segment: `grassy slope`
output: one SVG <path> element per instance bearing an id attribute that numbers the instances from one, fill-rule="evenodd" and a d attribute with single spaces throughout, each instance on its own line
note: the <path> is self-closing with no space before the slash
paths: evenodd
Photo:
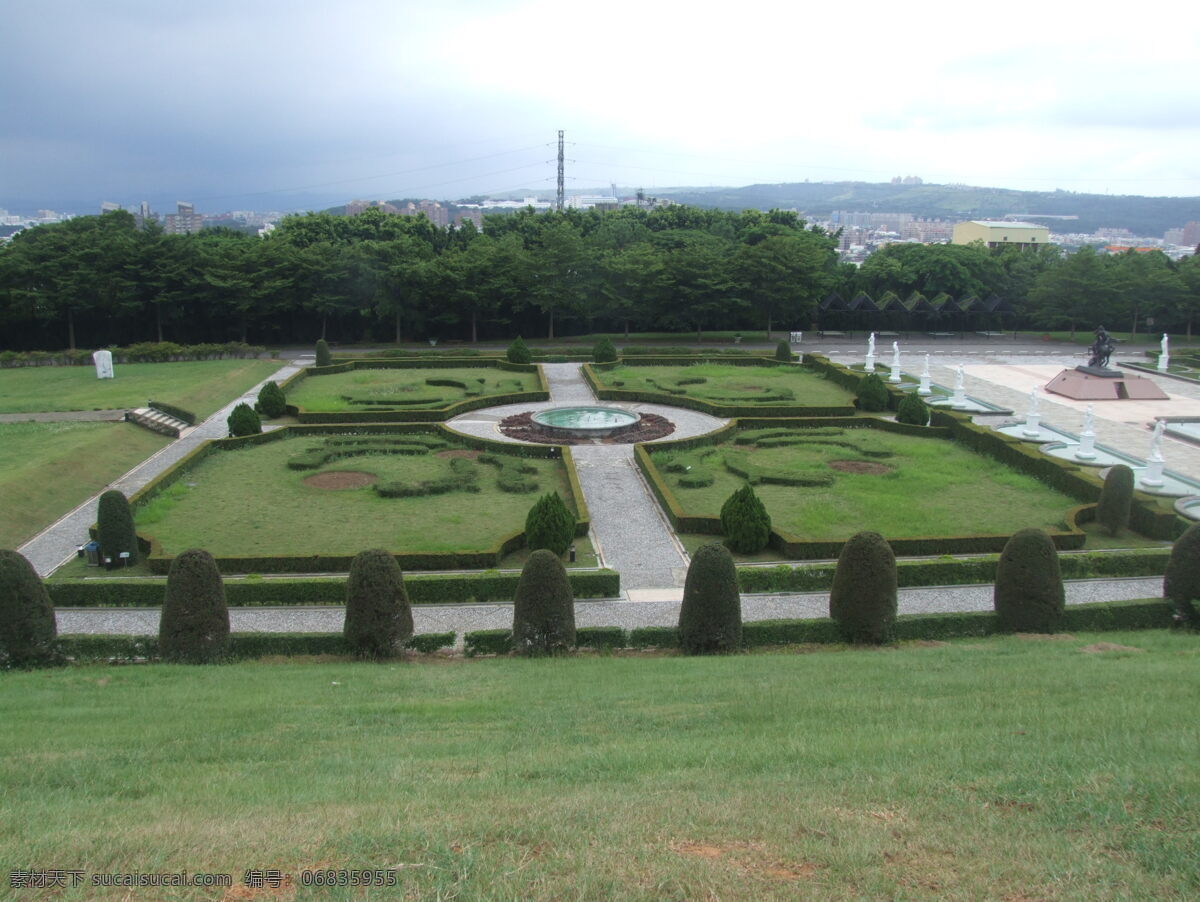
<path id="1" fill-rule="evenodd" d="M 306 410 L 326 412 L 361 411 L 388 409 L 387 405 L 352 404 L 343 399 L 344 394 L 367 397 L 413 396 L 442 398 L 442 403 L 419 405 L 413 409 L 435 406 L 445 406 L 467 399 L 464 390 L 449 386 L 428 386 L 425 380 L 458 380 L 471 385 L 483 378 L 485 395 L 537 390 L 537 378 L 532 374 L 482 368 L 442 369 L 365 369 L 301 379 L 288 393 L 288 401 Z"/>
<path id="2" fill-rule="evenodd" d="M 1159 632 L 1077 636 L 1060 642 L 1002 638 L 896 650 L 747 655 L 716 659 L 644 658 L 461 661 L 444 664 L 266 663 L 204 668 L 153 666 L 0 674 L 0 783 L 6 790 L 0 861 L 77 868 L 95 872 L 210 870 L 241 875 L 246 868 L 399 868 L 400 888 L 413 898 L 511 899 L 1185 899 L 1200 895 L 1200 775 L 1194 759 L 1200 732 L 1190 712 L 1200 686 L 1200 649 L 1195 636 Z M 219 898 L 220 891 L 97 891 L 86 887 L 55 898 Z M 368 898 L 360 891 L 299 892 L 294 898 Z M 1081 652 L 1101 640 L 1144 651 Z"/>
<path id="3" fill-rule="evenodd" d="M 663 474 L 685 510 L 690 514 L 718 516 L 722 503 L 745 482 L 724 468 L 721 455 L 727 450 L 742 453 L 764 468 L 781 470 L 817 468 L 825 472 L 828 459 L 869 459 L 893 468 L 889 474 L 877 475 L 837 472 L 831 487 L 799 487 L 764 484 L 754 487 L 778 528 L 802 537 L 816 539 L 845 539 L 864 528 L 878 531 L 886 537 L 998 534 L 1030 526 L 1054 527 L 1076 501 L 1032 478 L 948 441 L 869 431 L 848 430 L 836 439 L 892 448 L 896 456 L 884 459 L 864 458 L 849 449 L 825 445 L 795 446 L 751 450 L 729 444 L 697 449 L 672 455 L 677 462 L 710 471 L 716 478 L 711 487 L 686 489 L 678 487 L 678 474 Z"/>
<path id="4" fill-rule="evenodd" d="M 126 423 L 65 423 L 0 423 L 0 531 L 0 548 L 15 548 L 168 443 L 170 439 Z"/>
<path id="5" fill-rule="evenodd" d="M 481 493 L 460 492 L 413 498 L 379 498 L 370 487 L 337 492 L 313 488 L 303 482 L 314 473 L 330 471 L 361 471 L 378 475 L 379 481 L 436 479 L 449 471 L 449 460 L 430 456 L 375 455 L 336 460 L 315 471 L 289 470 L 286 459 L 315 444 L 312 439 L 301 437 L 210 455 L 192 473 L 135 513 L 139 531 L 159 538 L 168 554 L 199 546 L 217 555 L 299 554 L 311 553 L 348 554 L 379 546 L 395 551 L 484 550 L 501 538 L 524 528 L 526 514 L 540 493 L 556 490 L 565 498 L 569 497 L 562 463 L 543 460 L 529 460 L 540 469 L 538 493 L 512 494 L 496 489 L 496 468 L 479 463 Z"/>
<path id="6" fill-rule="evenodd" d="M 741 403 L 753 404 L 759 390 L 791 389 L 795 400 L 769 402 L 775 404 L 793 404 L 813 406 L 844 406 L 852 403 L 853 394 L 820 376 L 799 369 L 780 367 L 744 367 L 721 364 L 698 364 L 683 367 L 651 366 L 621 366 L 597 373 L 598 378 L 607 386 L 624 390 L 650 391 L 662 393 L 662 389 L 649 383 L 649 379 L 703 378 L 708 380 L 701 384 L 683 386 L 689 396 L 708 401 L 712 395 L 726 396 L 733 394 L 746 396 Z M 733 400 L 714 403 L 738 403 Z"/>
<path id="7" fill-rule="evenodd" d="M 145 405 L 149 399 L 170 403 L 206 417 L 280 368 L 280 361 L 239 359 L 164 363 L 116 364 L 114 380 L 98 380 L 92 366 L 11 368 L 0 370 L 0 413 L 132 408 Z"/>

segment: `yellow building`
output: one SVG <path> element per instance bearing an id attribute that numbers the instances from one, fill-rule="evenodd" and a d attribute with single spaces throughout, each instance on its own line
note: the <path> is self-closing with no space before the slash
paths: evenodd
<path id="1" fill-rule="evenodd" d="M 1012 245 L 1033 247 L 1049 244 L 1049 231 L 1047 227 L 1025 222 L 989 221 L 968 221 L 955 224 L 953 231 L 952 244 L 968 244 L 974 241 L 981 241 L 988 247 Z"/>

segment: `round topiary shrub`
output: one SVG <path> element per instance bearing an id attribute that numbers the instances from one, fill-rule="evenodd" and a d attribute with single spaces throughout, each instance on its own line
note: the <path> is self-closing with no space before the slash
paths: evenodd
<path id="1" fill-rule="evenodd" d="M 190 549 L 180 554 L 172 561 L 167 578 L 166 591 L 161 613 L 159 635 L 160 653 L 165 660 L 183 663 L 210 663 L 222 659 L 228 651 L 230 627 L 223 582 L 215 561 L 209 553 L 201 549 Z"/>
<path id="2" fill-rule="evenodd" d="M 509 346 L 506 353 L 507 360 L 511 363 L 522 364 L 529 364 L 532 360 L 532 356 L 530 351 L 519 335 Z"/>
<path id="3" fill-rule="evenodd" d="M 1001 631 L 1018 632 L 1052 633 L 1061 625 L 1065 608 L 1065 593 L 1060 571 L 1057 551 L 1050 537 L 1041 529 L 1029 528 L 1017 532 L 1007 542 L 998 562 L 994 592 L 994 607 Z"/>
<path id="4" fill-rule="evenodd" d="M 236 406 L 227 419 L 227 425 L 230 435 L 235 437 L 262 433 L 261 420 L 258 414 L 248 404 L 242 403 Z"/>
<path id="5" fill-rule="evenodd" d="M 283 416 L 286 412 L 286 398 L 280 386 L 275 381 L 267 381 L 261 388 L 257 398 L 256 408 L 262 415 L 272 419 Z"/>
<path id="6" fill-rule="evenodd" d="M 723 504 L 720 513 L 720 519 L 726 543 L 733 551 L 744 554 L 754 554 L 765 548 L 770 538 L 771 520 L 765 508 L 751 486 L 747 484 L 732 494 Z"/>
<path id="7" fill-rule="evenodd" d="M 56 624 L 53 606 L 43 583 L 30 563 L 24 556 L 13 550 L 0 550 L 0 668 L 42 666 L 61 663 L 56 643 Z"/>
<path id="8" fill-rule="evenodd" d="M 1190 526 L 1175 542 L 1165 571 L 1163 592 L 1174 608 L 1176 618 L 1194 628 L 1200 627 L 1200 620 L 1194 603 L 1200 598 L 1200 522 Z"/>
<path id="9" fill-rule="evenodd" d="M 869 412 L 877 412 L 886 410 L 888 406 L 889 394 L 883 382 L 877 374 L 872 373 L 865 376 L 859 383 L 856 404 L 859 409 Z"/>
<path id="10" fill-rule="evenodd" d="M 734 561 L 728 549 L 720 543 L 710 543 L 701 547 L 693 557 L 686 576 L 683 599 L 679 614 L 678 629 L 680 648 L 686 654 L 728 653 L 741 648 L 742 634 L 740 598 Z"/>
<path id="11" fill-rule="evenodd" d="M 352 561 L 348 577 L 344 637 L 355 654 L 363 657 L 384 658 L 393 656 L 407 639 L 411 638 L 414 629 L 412 613 L 401 570 L 394 556 L 386 550 L 374 549 L 360 552 Z"/>
<path id="12" fill-rule="evenodd" d="M 914 390 L 903 397 L 898 405 L 896 417 L 897 422 L 920 426 L 928 425 L 930 416 L 928 407 L 918 393 Z"/>
<path id="13" fill-rule="evenodd" d="M 547 549 L 557 556 L 564 555 L 574 536 L 576 523 L 575 518 L 556 491 L 542 496 L 531 508 L 527 516 L 525 527 L 526 546 L 531 550 Z"/>
<path id="14" fill-rule="evenodd" d="M 784 340 L 778 342 L 775 352 L 775 360 L 785 362 L 793 362 L 793 355 L 789 343 Z"/>
<path id="15" fill-rule="evenodd" d="M 897 574 L 895 557 L 890 545 L 879 533 L 867 531 L 852 536 L 843 547 L 838 560 L 830 595 L 830 617 L 836 621 L 842 634 L 848 642 L 880 644 L 893 639 L 897 614 Z"/>
<path id="16" fill-rule="evenodd" d="M 514 598 L 512 649 L 515 654 L 531 656 L 561 654 L 567 652 L 575 645 L 576 637 L 573 593 L 564 567 L 558 556 L 548 549 L 533 551 L 522 570 Z"/>
<path id="17" fill-rule="evenodd" d="M 593 349 L 593 356 L 594 362 L 600 363 L 615 362 L 618 358 L 617 351 L 611 340 L 607 337 L 602 337 L 595 345 Z"/>
<path id="18" fill-rule="evenodd" d="M 138 559 L 138 545 L 132 513 L 125 495 L 118 490 L 108 490 L 101 495 L 98 502 L 97 517 L 97 540 L 100 546 L 101 557 L 112 561 L 111 566 L 119 566 L 122 560 L 120 556 L 123 552 L 129 554 L 128 563 L 133 565 Z"/>
<path id="19" fill-rule="evenodd" d="M 1113 536 L 1119 535 L 1129 524 L 1135 483 L 1132 468 L 1119 464 L 1111 467 L 1107 473 L 1097 505 L 1095 513 L 1096 520 Z"/>
<path id="20" fill-rule="evenodd" d="M 327 343 L 323 338 L 317 341 L 315 348 L 315 366 L 320 367 L 329 366 L 333 364 L 333 360 L 331 352 Z"/>

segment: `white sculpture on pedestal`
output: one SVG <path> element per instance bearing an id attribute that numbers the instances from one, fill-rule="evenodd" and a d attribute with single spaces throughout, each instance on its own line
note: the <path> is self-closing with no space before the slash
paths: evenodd
<path id="1" fill-rule="evenodd" d="M 893 357 L 891 367 L 891 371 L 888 381 L 891 383 L 901 383 L 900 366 L 900 353 L 897 341 L 893 341 L 892 345 L 893 349 Z"/>
<path id="2" fill-rule="evenodd" d="M 1076 458 L 1082 460 L 1090 460 L 1096 457 L 1094 449 L 1094 404 L 1088 404 L 1085 413 L 1079 446 L 1075 453 Z"/>
<path id="3" fill-rule="evenodd" d="M 107 350 L 98 350 L 92 355 L 95 366 L 98 379 L 110 379 L 115 378 L 111 352 Z"/>
<path id="4" fill-rule="evenodd" d="M 932 394 L 930 383 L 931 377 L 929 366 L 929 353 L 924 354 L 924 369 L 920 376 L 920 384 L 918 390 L 919 396 L 927 396 Z"/>
<path id="5" fill-rule="evenodd" d="M 1169 344 L 1168 335 L 1164 332 L 1160 344 L 1160 354 L 1158 360 L 1157 368 L 1159 372 L 1167 372 L 1169 365 Z"/>
<path id="6" fill-rule="evenodd" d="M 1165 483 L 1162 477 L 1165 462 L 1161 451 L 1163 435 L 1165 431 L 1165 421 L 1158 419 L 1155 424 L 1151 439 L 1149 456 L 1147 460 L 1146 472 L 1139 482 L 1139 485 L 1154 487 L 1160 487 Z"/>
<path id="7" fill-rule="evenodd" d="M 868 339 L 868 346 L 864 369 L 868 373 L 873 373 L 875 370 L 875 333 L 871 332 Z"/>
<path id="8" fill-rule="evenodd" d="M 1030 394 L 1030 404 L 1027 412 L 1025 427 L 1022 432 L 1023 436 L 1031 439 L 1040 437 L 1041 433 L 1040 426 L 1039 399 L 1038 394 L 1036 389 L 1031 389 Z"/>
<path id="9" fill-rule="evenodd" d="M 959 364 L 957 368 L 953 395 L 950 400 L 950 406 L 957 408 L 964 408 L 968 406 L 968 400 L 965 394 L 965 377 L 963 364 Z"/>

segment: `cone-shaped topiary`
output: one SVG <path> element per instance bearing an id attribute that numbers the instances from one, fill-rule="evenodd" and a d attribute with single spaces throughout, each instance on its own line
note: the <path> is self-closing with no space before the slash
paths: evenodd
<path id="1" fill-rule="evenodd" d="M 523 568 L 514 597 L 512 644 L 514 653 L 524 655 L 548 655 L 565 653 L 575 645 L 576 637 L 573 593 L 564 567 L 558 556 L 548 549 L 533 551 Z"/>
<path id="2" fill-rule="evenodd" d="M 1164 597 L 1168 599 L 1174 608 L 1176 617 L 1194 628 L 1200 627 L 1200 622 L 1195 603 L 1200 597 L 1200 522 L 1189 527 L 1175 542 L 1168 562 L 1164 579 Z"/>
<path id="3" fill-rule="evenodd" d="M 850 642 L 879 644 L 890 641 L 894 636 L 897 613 L 897 572 L 894 554 L 889 544 L 879 533 L 867 531 L 852 536 L 843 547 L 838 560 L 830 595 L 830 617 L 836 621 L 844 637 Z"/>
<path id="4" fill-rule="evenodd" d="M 575 518 L 556 491 L 540 497 L 528 513 L 525 526 L 526 545 L 530 550 L 547 549 L 559 556 L 565 553 L 574 536 L 576 523 Z"/>
<path id="5" fill-rule="evenodd" d="M 754 554 L 765 548 L 770 538 L 771 524 L 770 516 L 751 486 L 747 484 L 732 494 L 723 504 L 720 513 L 720 518 L 723 532 L 726 537 L 726 544 L 734 551 L 745 554 Z"/>
<path id="6" fill-rule="evenodd" d="M 876 412 L 886 410 L 888 405 L 889 395 L 884 383 L 877 374 L 872 373 L 867 375 L 859 382 L 856 403 L 860 410 L 871 412 Z"/>
<path id="7" fill-rule="evenodd" d="M 1096 520 L 1113 536 L 1117 536 L 1129 525 L 1134 489 L 1134 474 L 1129 466 L 1118 464 L 1110 468 L 1106 476 L 1095 513 Z"/>
<path id="8" fill-rule="evenodd" d="M 320 367 L 329 366 L 333 364 L 333 358 L 329 347 L 327 343 L 323 338 L 317 341 L 315 349 L 315 366 Z"/>
<path id="9" fill-rule="evenodd" d="M 1007 542 L 998 561 L 994 594 L 994 607 L 1002 631 L 1052 633 L 1060 626 L 1064 615 L 1065 595 L 1056 548 L 1048 535 L 1040 529 L 1030 528 L 1016 532 Z"/>
<path id="10" fill-rule="evenodd" d="M 401 570 L 394 556 L 386 550 L 374 549 L 361 552 L 352 560 L 348 578 L 344 636 L 354 653 L 363 657 L 384 658 L 393 656 L 413 633 L 413 617 Z"/>
<path id="11" fill-rule="evenodd" d="M 700 547 L 693 557 L 686 576 L 683 599 L 679 614 L 678 631 L 680 647 L 685 654 L 723 653 L 736 651 L 741 647 L 742 629 L 740 599 L 734 562 L 729 550 L 721 543 L 710 543 Z"/>
<path id="12" fill-rule="evenodd" d="M 615 362 L 618 358 L 617 351 L 611 340 L 606 336 L 600 339 L 595 345 L 593 349 L 593 358 L 596 363 Z"/>
<path id="13" fill-rule="evenodd" d="M 511 363 L 524 364 L 531 363 L 532 357 L 530 350 L 519 335 L 509 346 L 506 353 L 507 360 Z"/>
<path id="14" fill-rule="evenodd" d="M 16 551 L 0 549 L 0 668 L 14 667 L 45 666 L 61 662 L 56 645 L 56 624 L 53 606 L 44 585 L 29 561 Z"/>
<path id="15" fill-rule="evenodd" d="M 165 660 L 186 663 L 208 663 L 220 660 L 227 653 L 230 629 L 223 581 L 213 557 L 203 549 L 190 549 L 177 556 L 172 562 L 168 573 L 165 596 L 161 613 L 159 635 L 160 652 Z"/>
<path id="16" fill-rule="evenodd" d="M 785 362 L 793 362 L 793 355 L 789 343 L 784 340 L 778 342 L 775 352 L 775 360 Z"/>
<path id="17" fill-rule="evenodd" d="M 138 559 L 138 546 L 132 513 L 125 495 L 118 490 L 108 490 L 101 495 L 98 502 L 97 517 L 97 539 L 99 543 L 102 559 L 111 559 L 114 566 L 121 563 L 120 553 L 125 552 L 129 554 L 128 562 L 133 565 Z"/>
<path id="18" fill-rule="evenodd" d="M 263 384 L 258 395 L 256 407 L 260 413 L 268 418 L 277 418 L 283 416 L 286 412 L 286 401 L 284 393 L 277 383 L 273 381 L 268 381 Z"/>
<path id="19" fill-rule="evenodd" d="M 258 414 L 248 404 L 242 403 L 236 406 L 227 419 L 227 426 L 231 436 L 244 436 L 262 433 L 261 420 Z"/>
<path id="20" fill-rule="evenodd" d="M 898 405 L 896 417 L 897 422 L 921 426 L 928 425 L 930 416 L 928 407 L 918 393 L 914 390 L 903 397 Z"/>

